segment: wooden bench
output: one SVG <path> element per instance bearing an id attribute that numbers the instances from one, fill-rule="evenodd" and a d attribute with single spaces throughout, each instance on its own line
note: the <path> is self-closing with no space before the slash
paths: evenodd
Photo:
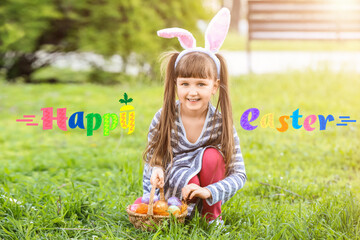
<path id="1" fill-rule="evenodd" d="M 359 40 L 360 45 L 360 0 L 248 0 L 248 13 L 247 17 L 248 23 L 248 37 L 246 49 L 248 58 L 249 69 L 251 72 L 251 41 L 256 40 L 335 40 L 339 41 L 348 40 Z"/>

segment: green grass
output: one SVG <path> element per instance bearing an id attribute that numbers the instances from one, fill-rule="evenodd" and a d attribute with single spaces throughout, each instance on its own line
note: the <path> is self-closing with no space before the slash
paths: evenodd
<path id="1" fill-rule="evenodd" d="M 88 84 L 80 85 L 14 85 L 0 84 L 0 239 L 227 239 L 360 239 L 360 129 L 359 74 L 349 73 L 314 72 L 309 70 L 304 72 L 290 72 L 283 74 L 249 75 L 231 79 L 231 95 L 234 117 L 234 123 L 239 135 L 248 177 L 245 187 L 222 207 L 226 234 L 218 229 L 209 226 L 198 216 L 185 225 L 166 224 L 153 233 L 136 230 L 128 220 L 125 208 L 142 194 L 142 167 L 141 154 L 145 146 L 147 131 L 152 118 L 162 103 L 162 87 L 134 85 L 101 86 Z M 42 130 L 41 126 L 31 127 L 15 121 L 23 115 L 36 114 L 36 122 L 41 122 L 41 107 L 66 107 L 68 116 L 77 111 L 88 113 L 118 113 L 121 105 L 118 101 L 126 91 L 133 100 L 136 113 L 136 128 L 134 134 L 128 135 L 119 126 L 108 136 L 102 136 L 102 127 L 91 137 L 87 137 L 85 130 L 70 130 L 66 132 L 60 131 L 54 123 L 54 130 Z M 303 117 L 300 122 L 309 114 L 333 114 L 337 123 L 339 115 L 348 115 L 358 121 L 346 127 L 336 127 L 335 123 L 329 124 L 326 131 L 320 131 L 317 124 L 314 132 L 290 129 L 284 133 L 259 127 L 252 131 L 245 131 L 240 127 L 239 120 L 243 112 L 252 106 L 260 109 L 260 117 L 273 112 L 276 120 L 280 115 L 291 115 L 298 107 Z M 260 118 L 254 122 L 259 124 Z"/>
<path id="2" fill-rule="evenodd" d="M 308 40 L 291 40 L 284 41 L 286 40 L 252 40 L 251 43 L 251 50 L 254 51 L 360 51 L 360 41 L 356 40 L 340 41 L 322 40 L 324 41 Z M 246 51 L 246 44 L 247 40 L 246 36 L 234 32 L 230 32 L 227 36 L 220 50 L 235 51 Z"/>

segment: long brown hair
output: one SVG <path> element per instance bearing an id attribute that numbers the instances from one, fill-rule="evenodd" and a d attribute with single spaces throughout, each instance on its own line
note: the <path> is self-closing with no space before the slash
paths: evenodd
<path id="1" fill-rule="evenodd" d="M 183 56 L 177 65 L 176 69 L 174 68 L 176 59 L 179 53 L 174 52 L 167 52 L 162 55 L 162 69 L 165 70 L 164 97 L 163 106 L 159 123 L 148 133 L 153 135 L 152 140 L 148 143 L 142 158 L 152 166 L 159 165 L 166 169 L 167 164 L 172 164 L 173 158 L 171 143 L 171 130 L 177 131 L 174 126 L 176 111 L 175 113 L 176 90 L 176 81 L 178 77 L 191 78 L 200 78 L 217 79 L 217 72 L 215 63 L 207 54 L 199 52 L 192 52 Z M 220 78 L 219 95 L 213 120 L 213 130 L 215 125 L 215 118 L 218 112 L 219 106 L 221 111 L 222 128 L 221 135 L 215 139 L 213 137 L 213 131 L 207 145 L 220 145 L 224 157 L 227 173 L 229 173 L 229 166 L 234 159 L 232 158 L 235 148 L 234 144 L 233 131 L 232 109 L 229 95 L 228 78 L 228 72 L 225 60 L 220 54 L 215 54 L 220 61 L 221 66 L 220 73 Z"/>

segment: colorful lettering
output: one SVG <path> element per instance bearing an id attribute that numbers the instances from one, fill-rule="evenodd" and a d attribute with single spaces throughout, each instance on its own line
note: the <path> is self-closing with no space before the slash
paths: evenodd
<path id="1" fill-rule="evenodd" d="M 333 115 L 328 115 L 325 120 L 325 117 L 322 115 L 318 115 L 320 126 L 320 131 L 322 130 L 326 130 L 326 125 L 328 121 L 330 122 L 335 120 L 334 119 Z"/>
<path id="2" fill-rule="evenodd" d="M 266 128 L 268 125 L 270 128 L 274 128 L 274 122 L 273 113 L 269 113 L 265 115 L 261 118 L 260 125 L 262 128 Z"/>
<path id="3" fill-rule="evenodd" d="M 104 123 L 104 127 L 103 132 L 104 136 L 108 136 L 110 131 L 114 130 L 117 127 L 118 123 L 118 118 L 117 114 L 112 113 L 108 113 L 103 115 Z M 111 129 L 110 126 L 110 117 L 112 121 L 111 125 Z"/>
<path id="4" fill-rule="evenodd" d="M 128 98 L 128 96 L 125 92 L 124 95 L 124 99 L 120 99 L 119 101 L 120 103 L 124 103 L 125 105 L 120 108 L 120 124 L 123 129 L 129 128 L 128 134 L 130 134 L 134 131 L 135 127 L 135 116 L 134 107 L 130 105 L 126 105 L 129 103 L 133 101 L 133 99 L 132 98 Z M 127 121 L 127 111 L 129 114 L 129 120 L 127 124 Z"/>
<path id="5" fill-rule="evenodd" d="M 58 108 L 57 111 L 57 117 L 53 117 L 53 108 L 52 107 L 48 108 L 41 108 L 41 109 L 43 112 L 43 117 L 41 118 L 43 121 L 43 130 L 53 129 L 53 120 L 56 120 L 59 128 L 64 131 L 67 131 L 66 120 L 68 119 L 66 116 L 66 108 Z"/>
<path id="6" fill-rule="evenodd" d="M 286 115 L 281 116 L 279 119 L 280 124 L 281 122 L 281 126 L 280 128 L 276 128 L 278 131 L 283 132 L 287 131 L 288 127 L 288 125 L 286 121 L 286 119 L 289 119 L 290 117 Z"/>
<path id="7" fill-rule="evenodd" d="M 91 113 L 86 115 L 87 121 L 87 136 L 91 136 L 93 135 L 93 131 L 98 130 L 101 125 L 102 119 L 100 114 L 96 113 Z M 93 121 L 95 117 L 95 126 L 93 125 Z"/>
<path id="8" fill-rule="evenodd" d="M 77 127 L 79 127 L 81 129 L 85 129 L 83 120 L 84 116 L 84 112 L 78 112 L 74 113 L 70 116 L 68 125 L 69 125 L 70 128 L 73 129 Z M 76 117 L 77 115 L 77 119 Z"/>
<path id="9" fill-rule="evenodd" d="M 299 115 L 299 109 L 296 110 L 292 113 L 294 114 L 290 116 L 292 119 L 292 125 L 294 129 L 299 129 L 303 126 L 298 124 L 298 119 L 302 117 L 302 115 Z"/>
<path id="10" fill-rule="evenodd" d="M 240 125 L 241 125 L 243 129 L 250 131 L 256 129 L 257 127 L 258 126 L 253 126 L 249 123 L 255 121 L 259 116 L 260 115 L 260 111 L 256 108 L 250 108 L 242 114 L 240 121 Z M 248 118 L 249 120 L 249 115 L 251 112 L 251 118 L 249 122 Z"/>
<path id="11" fill-rule="evenodd" d="M 317 118 L 316 119 L 316 115 L 310 115 L 306 117 L 304 121 L 304 129 L 307 131 L 312 131 L 316 128 L 312 128 L 311 125 L 315 123 Z"/>

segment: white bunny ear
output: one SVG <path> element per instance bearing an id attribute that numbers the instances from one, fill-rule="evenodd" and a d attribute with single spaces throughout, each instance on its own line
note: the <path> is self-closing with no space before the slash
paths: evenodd
<path id="1" fill-rule="evenodd" d="M 180 28 L 168 28 L 164 29 L 157 31 L 157 35 L 164 38 L 170 38 L 177 37 L 181 45 L 184 49 L 195 48 L 196 46 L 196 41 L 192 34 L 188 31 L 184 29 Z"/>
<path id="2" fill-rule="evenodd" d="M 214 17 L 209 24 L 206 30 L 205 35 L 205 48 L 210 50 L 211 51 L 217 53 L 223 43 L 228 32 L 229 27 L 230 23 L 230 11 L 226 8 L 222 8 Z"/>

